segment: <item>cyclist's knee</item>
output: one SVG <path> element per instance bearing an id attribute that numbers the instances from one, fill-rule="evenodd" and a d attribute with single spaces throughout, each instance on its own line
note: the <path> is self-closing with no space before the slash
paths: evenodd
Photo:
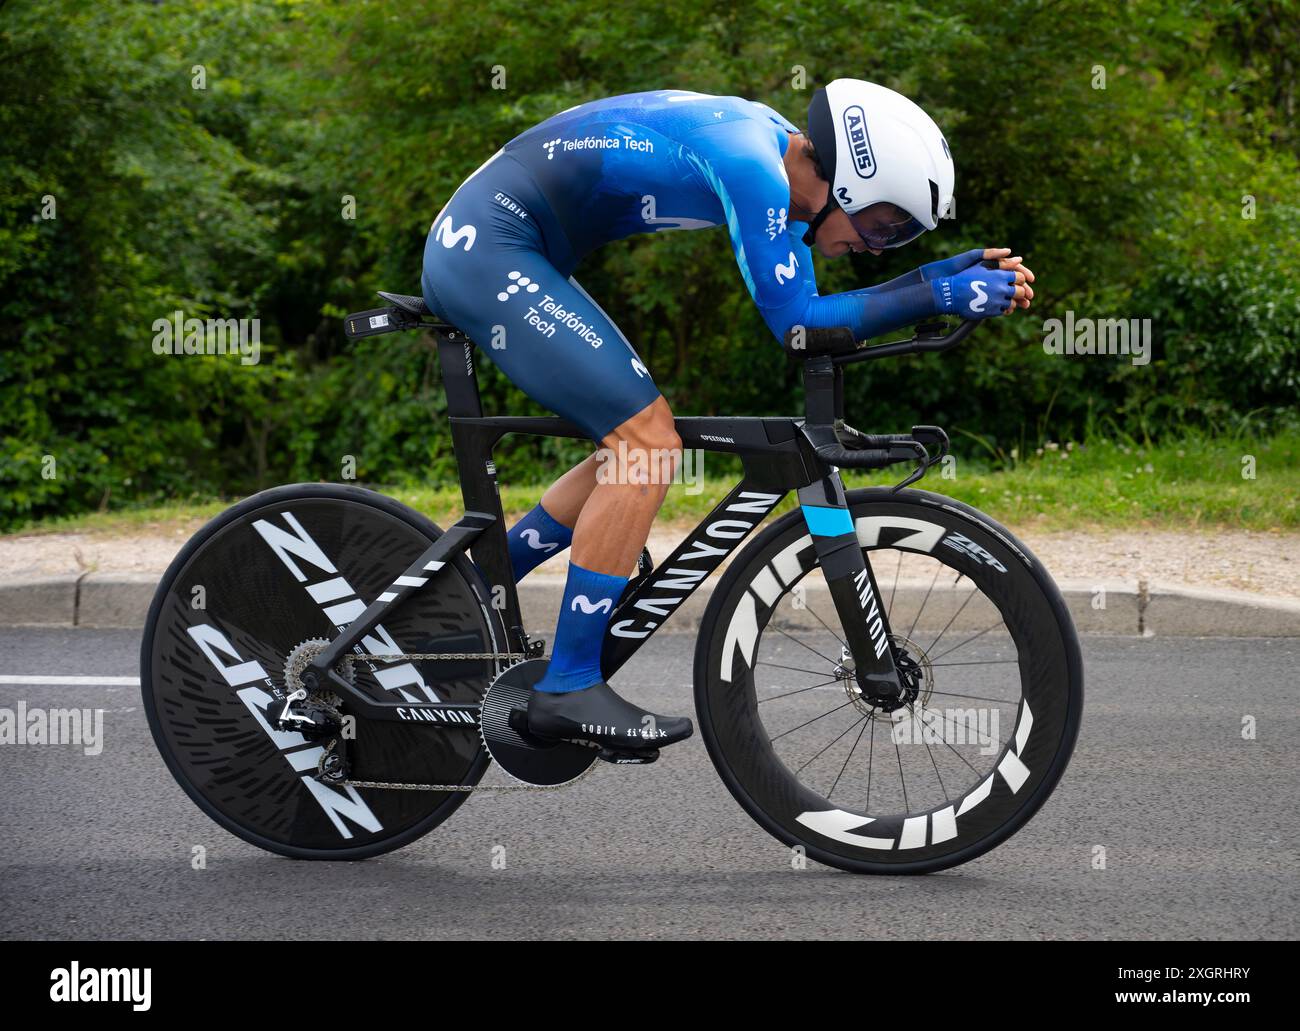
<path id="1" fill-rule="evenodd" d="M 662 395 L 635 416 L 614 429 L 603 441 L 606 449 L 626 458 L 630 471 L 639 468 L 649 472 L 650 483 L 667 484 L 681 463 L 682 439 L 676 431 L 672 412 Z"/>
<path id="2" fill-rule="evenodd" d="M 674 417 L 666 400 L 661 395 L 652 403 L 613 430 L 606 440 L 607 445 L 613 437 L 613 441 L 624 440 L 629 447 L 634 446 L 646 448 L 675 449 L 680 450 L 682 440 L 676 431 Z"/>

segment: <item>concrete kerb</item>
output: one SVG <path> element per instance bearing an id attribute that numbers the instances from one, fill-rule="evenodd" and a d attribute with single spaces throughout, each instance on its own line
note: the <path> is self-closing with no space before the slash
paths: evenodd
<path id="1" fill-rule="evenodd" d="M 1228 590 L 1153 585 L 1129 582 L 1095 583 L 1061 582 L 1062 593 L 1080 633 L 1140 636 L 1187 636 L 1300 637 L 1300 602 Z M 160 577 L 155 574 L 88 574 L 20 578 L 0 586 L 0 626 L 38 626 L 104 628 L 141 628 Z M 556 623 L 565 577 L 534 573 L 519 585 L 521 603 L 535 632 L 547 637 Z M 697 631 L 717 581 L 715 576 L 681 604 L 665 628 L 665 633 Z M 926 597 L 927 585 L 906 583 L 897 586 L 892 611 L 906 619 Z M 945 620 L 956 612 L 964 595 L 958 590 L 926 601 L 925 615 Z M 973 605 L 958 614 L 959 629 L 968 622 L 973 628 L 985 614 Z M 813 609 L 831 603 L 810 590 L 806 603 Z"/>

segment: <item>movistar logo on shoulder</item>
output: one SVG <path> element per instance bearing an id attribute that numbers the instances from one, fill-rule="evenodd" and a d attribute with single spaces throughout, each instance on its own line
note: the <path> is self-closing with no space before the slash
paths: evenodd
<path id="1" fill-rule="evenodd" d="M 873 177 L 876 172 L 876 166 L 866 124 L 865 114 L 861 106 L 853 105 L 845 109 L 842 115 L 846 137 L 848 141 L 855 169 L 860 177 L 866 179 Z"/>

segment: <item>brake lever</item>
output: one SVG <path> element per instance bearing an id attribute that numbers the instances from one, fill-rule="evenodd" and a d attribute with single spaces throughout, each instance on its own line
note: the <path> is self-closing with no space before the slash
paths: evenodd
<path id="1" fill-rule="evenodd" d="M 949 453 L 950 441 L 945 431 L 938 426 L 924 425 L 912 426 L 912 443 L 918 446 L 922 456 L 916 467 L 911 474 L 891 489 L 891 493 L 896 493 L 921 479 L 929 469 L 940 461 Z M 938 453 L 932 456 L 925 444 L 937 445 Z"/>

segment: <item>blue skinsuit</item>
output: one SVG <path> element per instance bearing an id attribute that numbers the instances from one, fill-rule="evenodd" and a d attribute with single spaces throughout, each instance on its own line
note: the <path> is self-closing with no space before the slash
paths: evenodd
<path id="1" fill-rule="evenodd" d="M 769 328 L 780 340 L 791 326 L 850 326 L 861 339 L 907 323 L 929 305 L 929 286 L 906 284 L 886 297 L 866 290 L 818 297 L 810 249 L 800 241 L 806 225 L 787 222 L 789 184 L 782 159 L 795 126 L 765 105 L 740 98 L 667 90 L 605 98 L 564 111 L 511 140 L 463 183 L 433 223 L 425 248 L 422 289 L 429 308 L 467 333 L 516 385 L 542 406 L 581 426 L 596 442 L 660 396 L 648 370 L 616 326 L 571 275 L 579 260 L 602 244 L 638 233 L 725 226 L 744 282 Z"/>

